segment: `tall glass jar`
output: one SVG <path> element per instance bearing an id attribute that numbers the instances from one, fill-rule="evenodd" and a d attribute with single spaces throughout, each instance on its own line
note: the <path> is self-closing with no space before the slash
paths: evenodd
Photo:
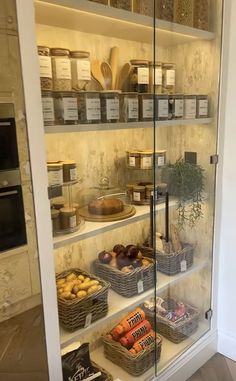
<path id="1" fill-rule="evenodd" d="M 169 118 L 169 102 L 168 95 L 163 94 L 161 95 L 155 95 L 155 120 L 168 120 Z"/>
<path id="2" fill-rule="evenodd" d="M 205 30 L 209 30 L 209 1 L 207 0 L 199 0 L 194 2 L 194 27 L 200 29 Z"/>
<path id="3" fill-rule="evenodd" d="M 155 8 L 156 18 L 162 19 L 168 21 L 173 22 L 174 6 L 174 0 L 157 0 L 155 4 Z"/>
<path id="4" fill-rule="evenodd" d="M 45 46 L 38 46 L 38 54 L 40 70 L 40 76 L 41 90 L 52 90 L 53 86 L 52 75 L 52 69 L 50 53 L 50 48 Z"/>
<path id="5" fill-rule="evenodd" d="M 149 92 L 159 94 L 163 93 L 162 92 L 162 63 L 160 62 L 155 63 L 151 62 L 149 64 Z"/>
<path id="6" fill-rule="evenodd" d="M 146 93 L 148 92 L 149 84 L 149 61 L 147 60 L 131 60 L 130 62 L 132 66 L 131 72 L 130 75 L 130 91 L 133 92 Z"/>
<path id="7" fill-rule="evenodd" d="M 187 119 L 194 119 L 196 118 L 197 108 L 197 99 L 196 95 L 185 95 L 184 98 L 184 118 Z"/>
<path id="8" fill-rule="evenodd" d="M 42 103 L 43 115 L 44 125 L 46 126 L 55 124 L 55 119 L 54 104 L 54 100 L 53 93 L 50 91 L 42 91 Z"/>
<path id="9" fill-rule="evenodd" d="M 101 105 L 101 121 L 104 123 L 115 123 L 119 121 L 120 117 L 120 107 L 119 92 L 111 90 L 112 91 L 103 91 L 100 93 Z"/>
<path id="10" fill-rule="evenodd" d="M 52 61 L 53 83 L 53 89 L 56 91 L 69 91 L 72 89 L 71 72 L 71 67 L 69 55 L 69 50 L 60 48 L 53 48 L 49 51 L 51 52 Z"/>
<path id="11" fill-rule="evenodd" d="M 174 94 L 175 92 L 175 74 L 176 76 L 175 64 L 171 63 L 164 63 L 162 67 L 163 79 L 163 93 L 166 94 Z"/>
<path id="12" fill-rule="evenodd" d="M 82 90 L 86 90 L 86 86 L 91 79 L 90 57 L 90 53 L 89 52 L 81 51 L 71 51 L 70 53 L 71 61 L 72 83 L 72 85 L 73 89 L 78 91 Z"/>
<path id="13" fill-rule="evenodd" d="M 80 92 L 79 92 L 77 97 L 78 101 L 78 109 L 79 123 L 89 123 L 93 124 L 100 123 L 101 121 L 101 104 L 99 92 L 95 91 L 82 91 Z"/>
<path id="14" fill-rule="evenodd" d="M 198 95 L 197 98 L 197 118 L 208 118 L 209 116 L 209 99 L 207 95 Z"/>
<path id="15" fill-rule="evenodd" d="M 120 95 L 120 121 L 123 122 L 137 122 L 139 119 L 139 107 L 138 94 L 135 92 L 125 92 Z"/>
<path id="16" fill-rule="evenodd" d="M 78 122 L 78 113 L 77 96 L 76 92 L 72 91 L 66 91 L 62 92 L 54 92 L 55 117 L 58 124 L 77 124 Z"/>
<path id="17" fill-rule="evenodd" d="M 154 95 L 151 93 L 148 93 L 144 94 L 139 94 L 139 117 L 140 121 L 152 121 L 154 117 Z"/>
<path id="18" fill-rule="evenodd" d="M 193 26 L 194 10 L 194 0 L 175 0 L 174 3 L 174 22 L 192 27 Z M 199 0 L 197 0 L 198 3 Z"/>
<path id="19" fill-rule="evenodd" d="M 184 96 L 181 94 L 176 94 L 174 95 L 169 97 L 169 110 L 170 118 L 175 119 L 182 119 L 184 115 Z"/>

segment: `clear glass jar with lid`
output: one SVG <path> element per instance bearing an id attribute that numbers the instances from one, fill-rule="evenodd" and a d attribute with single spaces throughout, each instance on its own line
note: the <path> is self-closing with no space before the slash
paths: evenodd
<path id="1" fill-rule="evenodd" d="M 55 115 L 56 123 L 61 124 L 77 124 L 78 122 L 78 114 L 77 95 L 75 91 L 56 91 L 55 90 L 54 95 Z"/>
<path id="2" fill-rule="evenodd" d="M 133 92 L 146 93 L 148 92 L 149 84 L 149 61 L 147 60 L 131 60 L 130 62 L 132 66 L 130 76 L 129 78 L 130 82 L 130 91 Z"/>
<path id="3" fill-rule="evenodd" d="M 125 92 L 120 94 L 120 121 L 123 122 L 137 122 L 139 119 L 139 108 L 138 93 L 134 92 Z"/>
<path id="4" fill-rule="evenodd" d="M 209 116 L 209 99 L 207 95 L 197 95 L 197 118 L 208 118 Z"/>
<path id="5" fill-rule="evenodd" d="M 44 124 L 45 126 L 54 125 L 55 123 L 54 101 L 53 92 L 51 91 L 42 91 L 42 104 L 43 116 Z"/>
<path id="6" fill-rule="evenodd" d="M 52 62 L 53 84 L 53 90 L 58 91 L 70 91 L 72 88 L 71 69 L 71 65 L 69 55 L 70 54 L 69 50 L 61 48 L 52 48 L 50 49 Z"/>
<path id="7" fill-rule="evenodd" d="M 154 117 L 154 95 L 151 93 L 147 93 L 143 94 L 139 94 L 139 117 L 140 121 L 152 121 Z"/>
<path id="8" fill-rule="evenodd" d="M 52 90 L 53 88 L 52 72 L 52 68 L 50 52 L 50 48 L 45 46 L 38 46 L 38 54 L 40 70 L 40 76 L 41 90 Z"/>
<path id="9" fill-rule="evenodd" d="M 176 94 L 172 96 L 169 96 L 169 113 L 171 118 L 174 119 L 183 119 L 184 113 L 184 95 L 182 94 Z"/>
<path id="10" fill-rule="evenodd" d="M 155 120 L 168 120 L 169 118 L 169 99 L 168 95 L 164 94 L 160 94 L 162 95 L 155 95 Z"/>
<path id="11" fill-rule="evenodd" d="M 90 55 L 90 53 L 85 51 L 84 51 L 72 51 L 70 52 L 71 62 L 72 82 L 72 86 L 74 90 L 86 90 L 86 87 L 88 83 L 91 79 Z"/>
<path id="12" fill-rule="evenodd" d="M 187 119 L 194 119 L 196 118 L 197 110 L 197 99 L 196 95 L 185 95 L 184 98 L 184 118 Z"/>
<path id="13" fill-rule="evenodd" d="M 151 62 L 149 62 L 149 91 L 153 93 L 160 94 L 162 93 L 162 63 L 160 62 L 155 62 L 157 63 Z"/>
<path id="14" fill-rule="evenodd" d="M 165 63 L 162 65 L 163 81 L 163 88 L 162 90 L 164 94 L 174 94 L 175 92 L 175 76 L 176 72 L 175 68 L 175 64 L 171 63 Z"/>
<path id="15" fill-rule="evenodd" d="M 84 123 L 93 124 L 100 123 L 101 121 L 101 106 L 100 95 L 98 91 L 82 91 L 77 94 L 78 106 L 78 111 L 79 123 Z"/>
<path id="16" fill-rule="evenodd" d="M 120 116 L 120 103 L 119 92 L 117 91 L 111 90 L 109 91 L 108 90 L 100 92 L 101 106 L 101 121 L 104 123 L 114 123 L 119 122 Z"/>

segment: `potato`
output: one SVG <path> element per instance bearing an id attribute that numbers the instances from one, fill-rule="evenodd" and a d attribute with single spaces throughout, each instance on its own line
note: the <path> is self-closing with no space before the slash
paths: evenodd
<path id="1" fill-rule="evenodd" d="M 92 280 L 88 277 L 85 277 L 84 282 L 90 282 Z"/>
<path id="2" fill-rule="evenodd" d="M 100 283 L 96 280 L 92 280 L 92 281 L 85 282 L 78 286 L 79 290 L 87 290 L 91 287 L 95 285 L 97 285 Z"/>
<path id="3" fill-rule="evenodd" d="M 60 298 L 67 299 L 65 300 L 70 300 L 71 298 L 71 294 L 72 296 L 71 292 L 62 292 L 64 293 L 60 294 Z"/>
<path id="4" fill-rule="evenodd" d="M 76 295 L 78 299 L 82 299 L 83 297 L 87 296 L 87 292 L 84 290 L 80 290 L 82 291 L 79 291 Z"/>
<path id="5" fill-rule="evenodd" d="M 70 274 L 66 276 L 66 281 L 69 282 L 76 279 L 77 278 L 75 274 L 73 273 Z"/>
<path id="6" fill-rule="evenodd" d="M 73 293 L 76 294 L 78 293 L 79 289 L 78 285 L 75 285 L 72 290 Z"/>
<path id="7" fill-rule="evenodd" d="M 64 291 L 67 292 L 71 292 L 74 286 L 74 283 L 72 282 L 68 282 L 64 288 Z"/>
<path id="8" fill-rule="evenodd" d="M 152 263 L 150 262 L 146 259 L 142 259 L 142 265 L 146 267 L 150 265 Z"/>
<path id="9" fill-rule="evenodd" d="M 98 287 L 100 287 L 98 285 L 94 285 L 92 286 L 87 290 L 87 294 L 89 295 L 97 291 L 98 291 Z"/>
<path id="10" fill-rule="evenodd" d="M 98 286 L 97 284 L 97 290 L 98 292 L 101 288 L 102 289 L 103 286 L 99 284 Z"/>
<path id="11" fill-rule="evenodd" d="M 70 297 L 71 301 L 72 300 L 76 298 L 76 295 L 72 293 Z"/>
<path id="12" fill-rule="evenodd" d="M 84 281 L 85 277 L 82 275 L 80 275 L 76 278 L 78 278 L 78 280 Z"/>
<path id="13" fill-rule="evenodd" d="M 64 292 L 64 288 L 60 288 L 59 290 L 58 288 L 58 293 L 61 294 Z"/>

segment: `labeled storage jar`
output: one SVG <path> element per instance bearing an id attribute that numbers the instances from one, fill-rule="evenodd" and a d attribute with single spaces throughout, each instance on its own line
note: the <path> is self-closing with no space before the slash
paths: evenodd
<path id="1" fill-rule="evenodd" d="M 52 62 L 53 84 L 53 90 L 58 91 L 70 91 L 72 88 L 71 66 L 69 55 L 69 50 L 60 48 L 51 48 L 50 50 Z"/>
<path id="2" fill-rule="evenodd" d="M 139 119 L 139 107 L 138 94 L 135 92 L 126 92 L 120 94 L 120 121 L 123 122 L 137 122 Z"/>
<path id="3" fill-rule="evenodd" d="M 140 121 L 152 121 L 154 117 L 154 95 L 150 93 L 145 93 L 147 94 L 139 94 L 139 117 Z"/>
<path id="4" fill-rule="evenodd" d="M 72 230 L 76 228 L 77 227 L 76 210 L 75 208 L 71 207 L 65 207 L 60 210 L 60 226 L 62 230 Z"/>
<path id="5" fill-rule="evenodd" d="M 172 96 L 169 96 L 169 113 L 172 119 L 183 119 L 184 113 L 184 96 L 181 94 L 176 94 Z"/>
<path id="6" fill-rule="evenodd" d="M 115 123 L 119 121 L 120 117 L 120 101 L 119 92 L 111 90 L 112 91 L 104 91 L 100 92 L 101 106 L 101 121 L 104 123 Z"/>
<path id="7" fill-rule="evenodd" d="M 60 214 L 59 210 L 53 209 L 51 209 L 51 215 L 52 227 L 53 233 L 55 233 L 59 231 L 60 229 L 60 223 L 59 214 Z"/>
<path id="8" fill-rule="evenodd" d="M 52 204 L 54 209 L 59 210 L 64 207 L 65 203 L 65 201 L 63 197 L 58 197 L 54 199 L 53 200 Z"/>
<path id="9" fill-rule="evenodd" d="M 132 150 L 134 151 L 127 151 L 126 153 L 127 163 L 127 167 L 135 169 L 140 169 L 141 165 L 141 159 L 140 152 L 138 151 Z"/>
<path id="10" fill-rule="evenodd" d="M 132 201 L 135 203 L 141 203 L 145 202 L 145 197 L 146 195 L 145 190 L 145 186 L 141 186 L 135 185 L 133 188 L 133 194 Z"/>
<path id="11" fill-rule="evenodd" d="M 71 51 L 70 54 L 71 62 L 72 84 L 73 89 L 78 91 L 82 90 L 86 90 L 87 85 L 91 79 L 90 55 L 90 53 L 85 51 L 84 51 Z"/>
<path id="12" fill-rule="evenodd" d="M 169 99 L 168 95 L 163 94 L 161 95 L 155 95 L 155 120 L 168 120 L 169 116 Z"/>
<path id="13" fill-rule="evenodd" d="M 160 62 L 155 63 L 151 62 L 149 64 L 149 91 L 152 93 L 161 94 L 162 92 L 162 63 Z"/>
<path id="14" fill-rule="evenodd" d="M 74 202 L 70 204 L 66 204 L 65 207 L 66 208 L 74 208 L 76 212 L 76 226 L 78 226 L 80 222 L 79 206 L 79 204 Z"/>
<path id="15" fill-rule="evenodd" d="M 184 98 L 184 118 L 187 119 L 194 119 L 196 118 L 197 106 L 197 102 L 196 95 L 185 95 Z"/>
<path id="16" fill-rule="evenodd" d="M 164 94 L 174 94 L 175 92 L 175 76 L 176 72 L 175 68 L 175 64 L 171 63 L 165 63 L 162 65 L 163 81 L 162 86 L 163 86 L 162 90 Z"/>
<path id="17" fill-rule="evenodd" d="M 54 94 L 55 116 L 57 124 L 77 124 L 78 122 L 78 113 L 77 96 L 76 92 L 72 91 L 66 91 L 62 92 L 56 91 Z"/>
<path id="18" fill-rule="evenodd" d="M 210 30 L 209 25 L 209 1 L 207 0 L 198 0 L 194 2 L 194 17 L 193 26 L 196 28 L 203 30 Z"/>
<path id="19" fill-rule="evenodd" d="M 129 11 L 133 10 L 132 9 L 132 0 L 110 0 L 110 6 L 117 8 L 122 9 Z"/>
<path id="20" fill-rule="evenodd" d="M 164 166 L 166 163 L 166 150 L 156 150 L 155 153 L 155 165 L 158 167 Z"/>
<path id="21" fill-rule="evenodd" d="M 153 167 L 153 152 L 149 150 L 145 151 L 140 151 L 140 168 L 143 169 L 147 170 L 148 169 L 152 169 Z"/>
<path id="22" fill-rule="evenodd" d="M 151 196 L 154 196 L 154 185 L 150 184 L 151 185 L 146 185 L 145 187 L 146 199 L 149 200 L 151 199 Z"/>
<path id="23" fill-rule="evenodd" d="M 129 83 L 130 91 L 135 92 L 143 93 L 147 93 L 148 92 L 149 84 L 149 61 L 147 60 L 131 60 L 130 62 L 132 66 L 129 78 Z"/>
<path id="24" fill-rule="evenodd" d="M 47 165 L 48 179 L 48 183 L 49 187 L 52 186 L 61 186 L 63 183 L 63 178 L 62 163 L 58 163 L 48 163 Z"/>
<path id="25" fill-rule="evenodd" d="M 65 183 L 77 181 L 78 176 L 77 175 L 77 166 L 75 161 L 71 161 L 67 160 L 69 161 L 64 161 L 62 162 L 63 168 L 63 182 Z"/>
<path id="26" fill-rule="evenodd" d="M 194 4 L 195 0 L 175 0 L 174 3 L 174 22 L 192 27 L 194 25 L 193 24 Z M 198 3 L 199 0 L 197 0 Z"/>
<path id="27" fill-rule="evenodd" d="M 148 16 L 153 17 L 154 15 L 154 0 L 133 0 L 133 12 L 139 13 Z"/>
<path id="28" fill-rule="evenodd" d="M 209 116 L 209 99 L 207 95 L 198 95 L 197 98 L 197 118 L 208 118 Z"/>
<path id="29" fill-rule="evenodd" d="M 95 91 L 82 91 L 84 92 L 80 92 L 77 94 L 78 106 L 78 113 L 79 123 L 89 123 L 87 124 L 97 123 L 101 122 L 101 104 L 99 92 Z"/>
<path id="30" fill-rule="evenodd" d="M 42 46 L 38 46 L 38 53 L 40 72 L 40 76 L 41 90 L 52 90 L 53 88 L 52 72 L 52 68 L 50 52 L 50 48 L 48 47 Z"/>
<path id="31" fill-rule="evenodd" d="M 173 22 L 174 8 L 174 0 L 156 0 L 155 5 L 155 14 L 156 18 L 162 19 L 168 21 Z"/>
<path id="32" fill-rule="evenodd" d="M 54 125 L 55 123 L 54 103 L 54 100 L 53 93 L 50 91 L 42 91 L 42 106 L 44 125 L 46 126 L 50 125 Z"/>

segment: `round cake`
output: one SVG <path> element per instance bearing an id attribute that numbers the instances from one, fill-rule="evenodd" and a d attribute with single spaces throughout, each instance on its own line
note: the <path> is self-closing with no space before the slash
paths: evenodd
<path id="1" fill-rule="evenodd" d="M 118 213 L 123 211 L 124 210 L 124 206 L 123 202 L 119 199 L 114 198 L 110 198 L 108 199 L 98 199 L 93 201 L 89 203 L 88 208 L 89 213 L 97 215 L 109 215 Z"/>

